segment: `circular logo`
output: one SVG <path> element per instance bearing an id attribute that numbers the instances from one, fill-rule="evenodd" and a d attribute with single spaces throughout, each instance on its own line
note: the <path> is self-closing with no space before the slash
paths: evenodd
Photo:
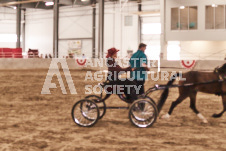
<path id="1" fill-rule="evenodd" d="M 86 62 L 86 59 L 76 59 L 77 64 L 80 66 L 84 66 Z"/>
<path id="2" fill-rule="evenodd" d="M 194 60 L 182 60 L 181 63 L 183 67 L 189 69 L 193 67 L 194 67 L 196 61 Z"/>

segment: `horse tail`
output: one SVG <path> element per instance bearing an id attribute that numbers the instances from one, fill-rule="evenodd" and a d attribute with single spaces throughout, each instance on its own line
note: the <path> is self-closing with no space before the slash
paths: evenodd
<path id="1" fill-rule="evenodd" d="M 168 97 L 169 91 L 169 87 L 167 87 L 173 84 L 173 83 L 176 79 L 176 78 L 180 76 L 179 73 L 177 73 L 172 76 L 171 77 L 166 86 L 166 89 L 164 89 L 163 93 L 162 93 L 160 98 L 157 104 L 157 105 L 158 110 L 159 114 L 162 108 L 165 103 L 165 102 Z"/>

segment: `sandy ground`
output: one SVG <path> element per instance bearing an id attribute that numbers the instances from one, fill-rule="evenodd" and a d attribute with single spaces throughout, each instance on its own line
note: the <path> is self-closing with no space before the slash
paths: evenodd
<path id="1" fill-rule="evenodd" d="M 210 122 L 203 125 L 189 107 L 189 99 L 186 100 L 175 109 L 170 120 L 159 119 L 152 127 L 144 129 L 134 127 L 130 122 L 128 118 L 128 110 L 107 110 L 106 114 L 94 127 L 88 128 L 79 127 L 73 121 L 71 117 L 71 108 L 75 102 L 85 97 L 84 88 L 86 84 L 95 84 L 98 82 L 84 81 L 85 71 L 81 71 L 71 70 L 72 76 L 78 95 L 71 95 L 63 75 L 64 82 L 68 94 L 63 95 L 59 86 L 59 82 L 55 76 L 52 81 L 56 83 L 59 88 L 51 90 L 52 95 L 41 95 L 41 91 L 47 74 L 47 70 L 16 70 L 12 71 L 0 71 L 0 80 L 1 84 L 0 89 L 0 151 L 12 151 L 21 150 L 26 151 L 31 150 L 74 151 L 80 151 L 84 150 L 91 151 L 109 151 L 113 150 L 122 151 L 129 150 L 146 151 L 176 151 L 180 150 L 187 151 L 199 151 L 203 150 L 214 151 L 226 151 L 226 115 L 218 119 L 212 119 L 211 114 L 220 112 L 222 108 L 221 102 L 221 98 L 213 95 L 207 95 L 199 92 L 198 96 L 197 107 Z M 167 112 L 171 103 L 178 97 L 177 88 L 170 89 L 170 95 L 160 115 Z M 113 96 L 106 102 L 108 106 L 112 105 L 127 106 L 124 102 L 120 101 L 117 96 Z M 151 87 L 156 83 L 165 85 L 166 81 L 160 80 L 156 82 L 150 81 L 146 82 L 146 88 Z M 149 95 L 156 100 L 161 93 L 160 91 Z"/>

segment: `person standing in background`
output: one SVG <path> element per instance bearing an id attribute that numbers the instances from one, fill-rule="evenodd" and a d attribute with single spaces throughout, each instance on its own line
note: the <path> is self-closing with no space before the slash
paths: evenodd
<path id="1" fill-rule="evenodd" d="M 82 54 L 82 58 L 85 59 L 86 58 L 85 54 Z"/>

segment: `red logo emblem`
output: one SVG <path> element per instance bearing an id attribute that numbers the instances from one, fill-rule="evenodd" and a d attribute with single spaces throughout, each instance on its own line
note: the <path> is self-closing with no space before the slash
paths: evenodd
<path id="1" fill-rule="evenodd" d="M 194 60 L 182 60 L 181 63 L 183 67 L 189 69 L 194 67 L 196 61 Z"/>
<path id="2" fill-rule="evenodd" d="M 80 66 L 84 66 L 86 62 L 86 59 L 76 59 L 77 64 Z"/>

